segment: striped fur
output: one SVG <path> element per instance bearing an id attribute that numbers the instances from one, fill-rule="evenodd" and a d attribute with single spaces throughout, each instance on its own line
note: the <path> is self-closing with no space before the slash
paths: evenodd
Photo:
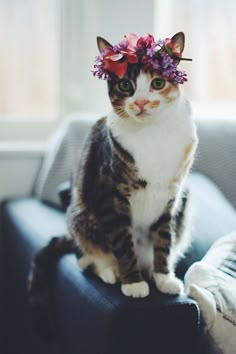
<path id="1" fill-rule="evenodd" d="M 115 282 L 118 277 L 122 284 L 138 283 L 143 281 L 143 273 L 147 273 L 152 277 L 152 272 L 164 274 L 172 273 L 177 257 L 172 255 L 172 250 L 181 243 L 184 234 L 188 206 L 188 192 L 182 192 L 180 197 L 175 196 L 167 202 L 167 206 L 163 205 L 163 213 L 149 225 L 149 230 L 146 236 L 136 237 L 134 227 L 134 215 L 132 215 L 132 196 L 140 192 L 145 195 L 148 182 L 140 178 L 135 161 L 131 154 L 125 150 L 114 136 L 107 123 L 107 118 L 103 118 L 94 125 L 84 149 L 75 180 L 75 184 L 72 201 L 67 213 L 67 218 L 70 234 L 79 241 L 80 246 L 84 255 L 80 261 L 82 268 L 93 265 L 98 276 L 107 282 Z M 141 242 L 146 242 L 147 246 L 152 253 L 152 266 L 150 260 L 141 262 L 145 255 L 138 255 Z M 110 274 L 106 280 L 106 273 Z"/>
<path id="2" fill-rule="evenodd" d="M 79 260 L 80 268 L 85 269 L 91 265 L 97 275 L 107 283 L 121 282 L 121 289 L 125 295 L 135 297 L 146 297 L 149 293 L 149 286 L 144 278 L 146 274 L 155 281 L 157 288 L 164 293 L 177 294 L 182 291 L 182 284 L 174 275 L 174 267 L 180 253 L 184 251 L 187 245 L 186 228 L 188 209 L 188 196 L 184 186 L 185 179 L 192 165 L 197 144 L 196 128 L 192 120 L 188 102 L 183 96 L 178 86 L 165 82 L 163 87 L 158 91 L 153 89 L 152 81 L 163 78 L 149 71 L 144 71 L 140 64 L 129 64 L 124 78 L 113 77 L 108 83 L 108 91 L 113 110 L 108 116 L 97 121 L 92 128 L 84 146 L 79 164 L 77 167 L 72 190 L 72 200 L 67 212 L 67 220 L 69 237 L 60 251 L 51 243 L 39 253 L 35 260 L 32 280 L 29 285 L 30 299 L 32 303 L 40 302 L 38 293 L 44 294 L 48 287 L 43 286 L 43 281 L 48 282 L 51 266 L 61 255 L 75 250 L 78 244 L 82 255 Z M 128 90 L 122 91 L 120 81 L 128 80 Z M 104 41 L 102 48 L 108 44 Z M 40 259 L 47 260 L 41 263 Z"/>
<path id="3" fill-rule="evenodd" d="M 129 204 L 129 198 L 132 192 L 138 189 L 145 189 L 146 182 L 139 179 L 133 158 L 118 142 L 113 136 L 106 123 L 106 119 L 102 118 L 93 128 L 91 134 L 88 140 L 89 144 L 85 147 L 83 156 L 76 180 L 76 188 L 71 205 L 67 212 L 69 230 L 74 237 L 79 239 L 81 249 L 85 255 L 89 254 L 90 259 L 109 258 L 108 265 L 117 269 L 122 283 L 140 281 L 141 277 L 140 273 L 138 269 L 137 258 L 135 254 L 131 231 L 131 218 Z M 95 268 L 98 273 L 102 271 L 96 268 L 96 260 L 95 263 Z M 109 265 L 111 258 L 114 264 Z M 116 264 L 115 259 L 120 261 Z M 110 254 L 114 255 L 113 260 Z"/>

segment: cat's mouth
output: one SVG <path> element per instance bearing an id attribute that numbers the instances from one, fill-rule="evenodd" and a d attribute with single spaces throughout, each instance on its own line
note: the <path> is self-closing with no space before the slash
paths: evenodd
<path id="1" fill-rule="evenodd" d="M 149 114 L 146 110 L 142 110 L 134 115 L 136 115 L 136 117 L 144 118 L 148 116 L 150 116 L 150 112 Z"/>
<path id="2" fill-rule="evenodd" d="M 141 111 L 139 112 L 135 114 L 134 113 L 133 119 L 137 122 L 142 123 L 147 121 L 149 116 L 151 116 L 149 115 L 151 114 L 146 111 Z"/>

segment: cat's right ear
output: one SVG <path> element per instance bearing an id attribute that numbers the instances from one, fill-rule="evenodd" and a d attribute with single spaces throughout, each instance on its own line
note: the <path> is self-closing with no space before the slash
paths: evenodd
<path id="1" fill-rule="evenodd" d="M 109 47 L 113 48 L 112 47 L 112 45 L 107 41 L 101 37 L 97 37 L 97 43 L 100 54 L 102 52 Z"/>
<path id="2" fill-rule="evenodd" d="M 185 42 L 185 36 L 183 32 L 179 32 L 175 34 L 171 39 L 174 44 L 174 51 L 178 52 L 178 53 L 182 54 L 183 50 L 184 50 Z"/>

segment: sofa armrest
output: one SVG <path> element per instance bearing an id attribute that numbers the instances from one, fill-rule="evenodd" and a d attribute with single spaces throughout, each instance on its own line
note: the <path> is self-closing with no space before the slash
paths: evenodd
<path id="1" fill-rule="evenodd" d="M 20 352 L 27 354 L 53 353 L 62 354 L 95 354 L 99 353 L 108 354 L 131 354 L 156 353 L 157 347 L 164 353 L 180 352 L 184 354 L 194 353 L 192 348 L 196 349 L 199 338 L 199 310 L 196 303 L 185 296 L 174 297 L 161 294 L 153 287 L 150 296 L 145 299 L 131 299 L 121 294 L 120 285 L 108 285 L 92 275 L 80 273 L 75 256 L 66 256 L 62 258 L 54 270 L 51 292 L 53 306 L 52 310 L 55 327 L 55 334 L 53 343 L 49 344 L 40 341 L 32 329 L 31 316 L 27 303 L 26 286 L 27 275 L 32 258 L 36 251 L 49 241 L 52 235 L 57 235 L 63 233 L 65 229 L 64 214 L 60 211 L 50 207 L 33 198 L 24 198 L 7 202 L 4 206 L 3 215 L 4 250 L 5 276 L 5 316 L 1 318 L 5 323 L 5 329 L 7 341 L 6 352 L 13 354 Z M 14 332 L 14 341 L 11 340 Z"/>
<path id="2" fill-rule="evenodd" d="M 236 120 L 214 119 L 206 119 L 208 120 L 199 119 L 197 122 L 199 141 L 199 145 L 196 160 L 195 158 L 194 170 L 195 170 L 207 176 L 218 185 L 225 195 L 232 203 L 236 208 L 236 132 Z"/>
<path id="3" fill-rule="evenodd" d="M 60 261 L 59 266 L 55 271 L 53 289 L 54 309 L 58 336 L 66 344 L 65 353 L 75 354 L 79 353 L 88 354 L 102 353 L 107 354 L 131 354 L 156 353 L 157 349 L 162 353 L 168 354 L 176 352 L 187 353 L 199 353 L 199 312 L 197 304 L 186 296 L 169 296 L 159 293 L 153 286 L 148 297 L 144 299 L 134 299 L 126 297 L 121 293 L 120 285 L 106 285 L 99 279 L 91 275 L 85 275 L 80 272 L 74 257 L 66 256 Z"/>

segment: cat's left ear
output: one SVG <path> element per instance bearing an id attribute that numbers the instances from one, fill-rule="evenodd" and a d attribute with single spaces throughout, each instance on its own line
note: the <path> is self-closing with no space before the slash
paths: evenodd
<path id="1" fill-rule="evenodd" d="M 101 54 L 105 49 L 107 49 L 109 47 L 113 48 L 112 47 L 112 45 L 107 41 L 101 37 L 97 37 L 97 42 L 98 48 Z"/>
<path id="2" fill-rule="evenodd" d="M 182 54 L 183 50 L 184 50 L 185 42 L 185 36 L 183 32 L 179 32 L 175 34 L 171 39 L 174 45 L 173 51 Z"/>

